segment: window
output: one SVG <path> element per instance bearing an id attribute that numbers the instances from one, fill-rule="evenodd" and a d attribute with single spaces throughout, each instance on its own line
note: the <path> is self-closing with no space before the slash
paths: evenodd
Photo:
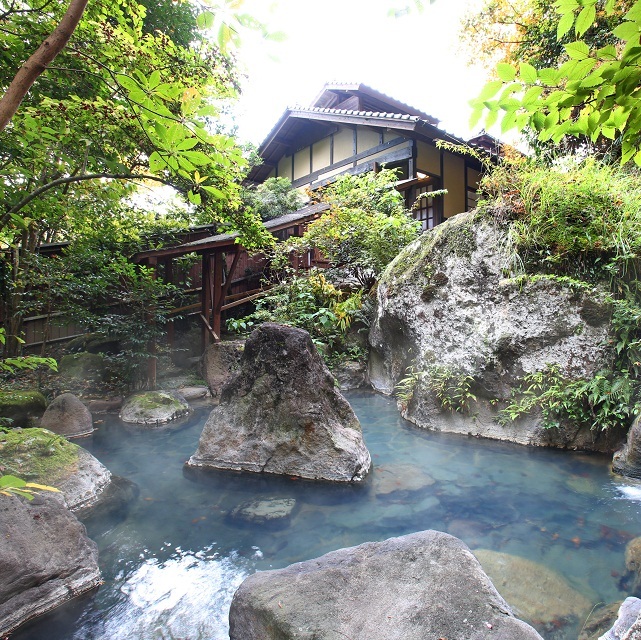
<path id="1" fill-rule="evenodd" d="M 434 184 L 417 185 L 417 186 L 410 190 L 414 201 L 412 209 L 414 218 L 420 221 L 423 231 L 433 228 L 438 223 L 434 198 L 426 195 L 434 190 Z"/>

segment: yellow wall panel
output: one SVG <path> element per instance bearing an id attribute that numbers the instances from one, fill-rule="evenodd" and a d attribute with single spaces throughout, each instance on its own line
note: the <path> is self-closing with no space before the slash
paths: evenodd
<path id="1" fill-rule="evenodd" d="M 285 156 L 279 161 L 278 166 L 278 176 L 288 178 L 289 180 L 293 180 L 292 173 L 292 160 L 291 156 Z"/>
<path id="2" fill-rule="evenodd" d="M 463 158 L 454 155 L 450 153 L 444 152 L 444 158 L 443 187 L 448 190 L 448 194 L 444 196 L 444 205 L 443 212 L 445 218 L 466 211 L 466 205 L 465 163 Z"/>
<path id="3" fill-rule="evenodd" d="M 331 142 L 331 138 L 327 137 L 315 143 L 312 148 L 312 171 L 314 172 L 330 165 L 331 161 L 330 158 Z"/>
<path id="4" fill-rule="evenodd" d="M 294 154 L 294 174 L 293 179 L 294 181 L 310 174 L 310 147 L 306 147 Z"/>
<path id="5" fill-rule="evenodd" d="M 335 163 L 350 157 L 353 156 L 353 137 L 354 133 L 352 129 L 344 128 L 334 135 L 334 153 L 333 162 Z"/>
<path id="6" fill-rule="evenodd" d="M 440 150 L 432 145 L 419 141 L 417 149 L 417 169 L 420 171 L 439 176 L 441 172 L 440 157 Z"/>
<path id="7" fill-rule="evenodd" d="M 360 153 L 377 146 L 380 144 L 380 132 L 361 127 L 357 129 L 357 153 Z"/>

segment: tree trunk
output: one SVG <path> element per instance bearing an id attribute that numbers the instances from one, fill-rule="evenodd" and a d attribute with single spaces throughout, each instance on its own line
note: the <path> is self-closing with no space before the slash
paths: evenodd
<path id="1" fill-rule="evenodd" d="M 5 94 L 0 100 L 0 132 L 4 129 L 16 112 L 20 104 L 36 80 L 64 47 L 75 30 L 86 7 L 88 0 L 71 0 L 68 9 L 58 25 L 52 33 L 28 59 L 19 70 L 9 86 Z"/>

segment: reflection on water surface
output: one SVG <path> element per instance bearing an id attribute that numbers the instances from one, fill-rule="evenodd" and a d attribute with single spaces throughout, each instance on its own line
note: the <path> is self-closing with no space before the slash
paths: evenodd
<path id="1" fill-rule="evenodd" d="M 641 485 L 612 476 L 605 457 L 538 449 L 419 430 L 400 419 L 392 399 L 360 391 L 347 396 L 360 419 L 375 466 L 369 478 L 358 486 L 338 486 L 247 474 L 183 472 L 183 463 L 194 451 L 209 409 L 199 409 L 187 424 L 163 430 L 135 431 L 115 420 L 107 421 L 84 445 L 113 472 L 138 484 L 140 495 L 129 507 L 114 514 L 95 517 L 86 522 L 90 536 L 98 543 L 105 584 L 94 597 L 64 608 L 15 635 L 13 640 L 178 640 L 217 640 L 227 638 L 227 613 L 234 590 L 249 573 L 316 557 L 331 550 L 430 528 L 449 532 L 465 541 L 483 560 L 497 587 L 523 617 L 534 624 L 546 639 L 575 638 L 593 604 L 624 599 L 624 549 L 629 540 L 641 534 Z M 291 514 L 274 527 L 229 516 L 241 504 L 258 499 L 296 500 Z M 526 589 L 508 589 L 525 584 Z"/>

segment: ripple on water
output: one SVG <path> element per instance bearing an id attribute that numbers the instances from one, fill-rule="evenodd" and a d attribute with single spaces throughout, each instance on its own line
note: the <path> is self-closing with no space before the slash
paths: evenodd
<path id="1" fill-rule="evenodd" d="M 234 553 L 222 558 L 211 548 L 196 552 L 176 550 L 167 560 L 160 560 L 156 557 L 149 557 L 126 576 L 124 571 L 116 577 L 116 582 L 120 581 L 118 602 L 108 610 L 101 612 L 102 623 L 97 627 L 95 619 L 86 621 L 74 634 L 74 640 L 90 638 L 94 640 L 165 640 L 183 638 L 194 640 L 228 640 L 228 626 L 227 615 L 233 594 L 243 580 L 252 570 L 246 560 L 242 560 Z"/>

